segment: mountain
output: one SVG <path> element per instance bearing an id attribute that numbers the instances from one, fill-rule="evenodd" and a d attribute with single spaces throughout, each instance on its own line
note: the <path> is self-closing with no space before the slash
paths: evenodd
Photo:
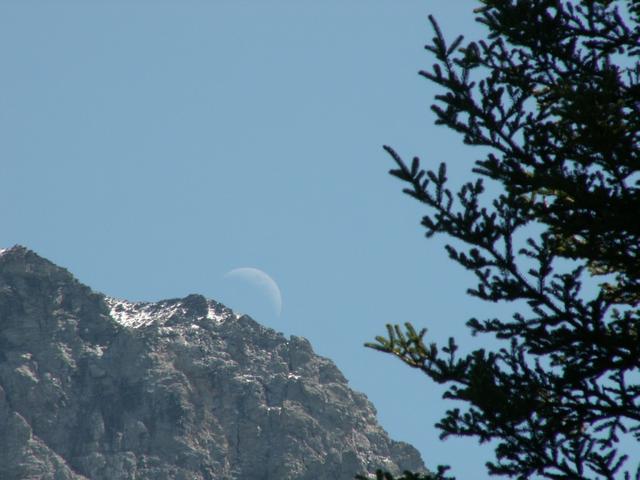
<path id="1" fill-rule="evenodd" d="M 377 423 L 375 409 L 365 396 L 350 389 L 344 376 L 331 361 L 315 354 L 306 338 L 292 336 L 288 339 L 247 316 L 239 316 L 221 304 L 198 295 L 152 303 L 132 302 L 107 297 L 76 281 L 70 273 L 22 246 L 0 250 L 0 478 L 4 480 L 46 479 L 57 480 L 147 480 L 347 480 L 359 473 L 381 467 L 394 472 L 425 469 L 417 451 L 407 443 L 392 441 Z"/>

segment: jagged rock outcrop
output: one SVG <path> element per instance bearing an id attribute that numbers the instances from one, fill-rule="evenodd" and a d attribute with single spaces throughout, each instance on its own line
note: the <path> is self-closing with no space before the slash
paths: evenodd
<path id="1" fill-rule="evenodd" d="M 61 480 L 97 479 L 210 480 L 352 479 L 355 473 L 382 467 L 392 471 L 424 469 L 419 453 L 408 444 L 391 441 L 375 419 L 375 410 L 364 395 L 350 390 L 343 375 L 329 359 L 315 355 L 307 339 L 296 337 L 287 338 L 245 316 L 238 316 L 222 305 L 199 295 L 153 303 L 133 303 L 106 297 L 77 282 L 70 273 L 20 246 L 0 251 L 0 478 L 4 480 L 44 479 Z"/>

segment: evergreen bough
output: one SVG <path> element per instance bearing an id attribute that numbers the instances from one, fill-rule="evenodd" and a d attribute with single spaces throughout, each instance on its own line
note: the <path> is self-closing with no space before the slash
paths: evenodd
<path id="1" fill-rule="evenodd" d="M 477 285 L 467 293 L 488 302 L 513 302 L 519 311 L 511 318 L 470 319 L 467 323 L 473 334 L 492 334 L 506 345 L 496 351 L 481 349 L 461 356 L 454 338 L 445 346 L 425 343 L 426 329 L 388 324 L 388 335 L 365 345 L 394 355 L 448 389 L 443 398 L 460 401 L 465 407 L 448 410 L 437 426 L 443 436 L 467 436 L 495 444 L 495 458 L 487 462 L 489 474 L 521 479 L 640 479 L 640 443 L 630 457 L 619 449 L 619 441 L 640 442 L 640 89 L 640 1 L 480 0 L 475 18 L 489 30 L 485 41 L 467 42 L 460 36 L 448 44 L 435 19 L 429 17 L 436 36 L 426 48 L 436 58 L 432 69 L 419 74 L 444 89 L 432 107 L 438 123 L 460 133 L 465 144 L 485 147 L 486 156 L 474 162 L 473 179 L 455 193 L 448 188 L 445 162 L 435 170 L 423 169 L 417 157 L 406 163 L 392 147 L 384 146 L 398 166 L 389 172 L 407 184 L 404 192 L 425 205 L 429 212 L 422 220 L 427 237 L 441 233 L 457 242 L 446 247 L 449 257 L 477 276 Z M 429 477 L 407 472 L 397 480 L 445 478 L 443 469 Z M 378 479 L 392 480 L 394 476 L 378 471 Z M 493 182 L 493 195 L 485 191 L 485 181 Z"/>

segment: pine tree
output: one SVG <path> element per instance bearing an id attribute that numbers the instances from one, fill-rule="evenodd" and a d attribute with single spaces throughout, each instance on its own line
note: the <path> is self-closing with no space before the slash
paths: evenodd
<path id="1" fill-rule="evenodd" d="M 406 163 L 393 148 L 384 147 L 398 166 L 389 172 L 407 184 L 404 192 L 424 204 L 429 213 L 421 220 L 428 237 L 442 233 L 463 247 L 446 246 L 450 258 L 476 275 L 477 283 L 468 293 L 487 302 L 512 302 L 519 312 L 511 318 L 471 319 L 466 323 L 473 333 L 494 335 L 505 347 L 460 354 L 453 338 L 444 346 L 425 343 L 426 329 L 388 324 L 388 336 L 366 346 L 392 354 L 446 388 L 445 397 L 465 406 L 448 410 L 437 425 L 443 436 L 467 436 L 496 443 L 495 456 L 486 463 L 490 474 L 522 479 L 640 479 L 640 446 L 630 458 L 619 449 L 620 438 L 640 442 L 640 88 L 640 2 L 636 0 L 482 0 L 475 17 L 489 31 L 484 41 L 468 42 L 460 36 L 448 44 L 436 21 L 429 17 L 436 35 L 426 48 L 435 58 L 434 66 L 419 74 L 443 89 L 432 108 L 437 123 L 460 133 L 465 144 L 483 146 L 490 152 L 474 164 L 470 174 L 473 178 L 455 193 L 448 186 L 445 162 L 435 169 L 423 169 L 417 157 Z M 493 185 L 494 196 L 484 189 L 486 182 Z"/>

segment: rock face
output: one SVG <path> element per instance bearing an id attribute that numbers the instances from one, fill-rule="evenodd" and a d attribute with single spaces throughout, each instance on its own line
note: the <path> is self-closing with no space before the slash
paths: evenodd
<path id="1" fill-rule="evenodd" d="M 106 297 L 77 282 L 70 273 L 20 246 L 0 251 L 0 478 L 4 480 L 45 479 L 252 480 L 347 480 L 359 473 L 380 467 L 392 471 L 425 469 L 417 451 L 406 443 L 391 441 L 375 419 L 375 410 L 364 395 L 350 390 L 344 377 L 331 361 L 315 354 L 306 338 L 287 338 L 245 316 L 238 316 L 221 304 L 198 295 L 152 303 L 133 303 Z"/>

